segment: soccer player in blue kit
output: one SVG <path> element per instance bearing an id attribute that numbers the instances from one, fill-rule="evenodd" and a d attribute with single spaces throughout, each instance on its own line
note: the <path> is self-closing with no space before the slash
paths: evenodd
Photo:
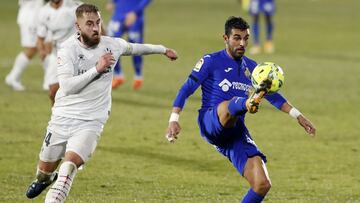
<path id="1" fill-rule="evenodd" d="M 249 12 L 252 17 L 252 31 L 254 36 L 253 39 L 253 46 L 250 50 L 251 55 L 252 54 L 257 54 L 261 53 L 260 40 L 260 33 L 259 18 L 261 13 L 263 13 L 265 18 L 266 32 L 266 41 L 264 45 L 264 51 L 269 54 L 273 53 L 275 49 L 274 47 L 273 40 L 273 28 L 274 28 L 272 19 L 275 12 L 275 0 L 250 0 Z"/>
<path id="2" fill-rule="evenodd" d="M 262 99 L 261 95 L 265 93 L 265 97 L 273 106 L 297 119 L 298 123 L 311 135 L 315 135 L 316 130 L 312 123 L 287 101 L 280 93 L 266 94 L 270 84 L 266 81 L 263 82 L 260 89 L 256 90 L 256 94 L 249 94 L 251 87 L 252 89 L 250 76 L 257 63 L 244 55 L 247 44 L 250 36 L 249 25 L 241 18 L 232 16 L 225 22 L 225 33 L 223 36 L 226 49 L 203 56 L 196 65 L 187 79 L 178 92 L 175 100 L 170 118 L 166 136 L 169 141 L 175 141 L 181 129 L 179 122 L 179 115 L 184 106 L 186 100 L 201 84 L 202 94 L 202 105 L 199 111 L 198 123 L 202 137 L 209 143 L 215 146 L 220 153 L 227 157 L 240 174 L 249 182 L 251 188 L 243 198 L 242 202 L 250 202 L 252 203 L 261 202 L 271 187 L 271 183 L 268 174 L 265 163 L 266 159 L 265 155 L 259 150 L 246 127 L 244 121 L 246 112 L 256 113 Z"/>
<path id="3" fill-rule="evenodd" d="M 107 4 L 108 10 L 113 10 L 113 14 L 108 26 L 108 35 L 114 37 L 121 37 L 123 34 L 128 33 L 128 41 L 132 43 L 143 43 L 144 35 L 144 10 L 152 0 L 112 0 Z M 134 89 L 137 90 L 141 87 L 143 82 L 142 67 L 143 63 L 142 56 L 133 56 L 133 63 L 135 71 L 133 86 Z M 112 88 L 116 88 L 125 82 L 124 74 L 122 72 L 121 65 L 119 60 L 114 69 L 114 76 L 112 84 Z"/>

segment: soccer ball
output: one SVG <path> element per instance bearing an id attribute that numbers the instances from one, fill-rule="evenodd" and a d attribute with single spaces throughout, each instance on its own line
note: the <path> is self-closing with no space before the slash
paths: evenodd
<path id="1" fill-rule="evenodd" d="M 260 83 L 266 79 L 268 79 L 273 82 L 272 83 L 268 93 L 274 93 L 280 90 L 284 83 L 284 75 L 283 71 L 280 66 L 274 63 L 270 62 L 265 62 L 257 65 L 254 69 L 251 75 L 251 79 L 253 87 L 256 89 L 260 88 Z"/>

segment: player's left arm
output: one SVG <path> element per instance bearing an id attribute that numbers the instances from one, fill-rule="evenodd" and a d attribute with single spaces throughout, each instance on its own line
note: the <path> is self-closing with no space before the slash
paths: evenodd
<path id="1" fill-rule="evenodd" d="M 316 132 L 316 128 L 315 127 L 310 120 L 305 117 L 302 113 L 288 102 L 282 95 L 278 93 L 273 93 L 275 94 L 266 95 L 265 98 L 274 106 L 280 110 L 284 112 L 289 114 L 293 118 L 297 119 L 298 123 L 304 128 L 306 132 L 312 136 L 315 136 Z"/>
<path id="2" fill-rule="evenodd" d="M 281 107 L 281 109 L 280 110 L 284 112 L 289 114 L 292 117 L 296 119 L 297 119 L 298 123 L 304 128 L 306 132 L 312 136 L 315 136 L 316 132 L 316 129 L 312 122 L 308 119 L 297 109 L 289 103 L 287 102 L 285 102 Z"/>
<path id="3" fill-rule="evenodd" d="M 120 55 L 140 55 L 159 54 L 163 54 L 171 60 L 176 60 L 178 57 L 177 53 L 175 50 L 165 47 L 162 45 L 145 44 L 131 43 L 127 42 L 121 38 L 117 38 L 115 39 L 119 42 L 120 46 L 125 47 L 122 54 Z"/>

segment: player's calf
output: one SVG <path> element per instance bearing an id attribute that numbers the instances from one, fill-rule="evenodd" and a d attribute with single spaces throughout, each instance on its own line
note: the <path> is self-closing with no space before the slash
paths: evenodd
<path id="1" fill-rule="evenodd" d="M 64 202 L 68 195 L 70 191 L 73 180 L 77 172 L 77 167 L 74 163 L 69 161 L 64 161 L 61 165 L 59 169 L 59 176 L 57 180 L 49 190 L 47 193 L 45 200 L 45 203 L 50 203 Z"/>
<path id="2" fill-rule="evenodd" d="M 56 172 L 50 173 L 44 172 L 38 169 L 37 171 L 36 180 L 31 183 L 27 190 L 26 195 L 29 198 L 33 198 L 37 196 L 58 178 L 58 173 Z"/>

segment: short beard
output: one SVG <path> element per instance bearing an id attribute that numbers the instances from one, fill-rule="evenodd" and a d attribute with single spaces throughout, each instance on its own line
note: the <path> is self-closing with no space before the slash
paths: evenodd
<path id="1" fill-rule="evenodd" d="M 82 33 L 80 33 L 80 35 L 83 41 L 83 43 L 89 47 L 92 47 L 98 45 L 100 41 L 100 37 L 96 39 L 92 39 L 92 38 L 87 36 L 86 34 Z"/>

